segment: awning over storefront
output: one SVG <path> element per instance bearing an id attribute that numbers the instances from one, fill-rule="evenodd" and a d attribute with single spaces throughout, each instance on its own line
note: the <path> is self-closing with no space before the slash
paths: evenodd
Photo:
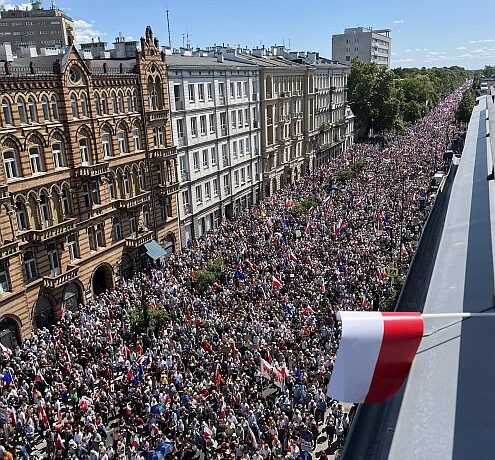
<path id="1" fill-rule="evenodd" d="M 151 241 L 145 244 L 145 247 L 147 255 L 155 261 L 167 255 L 167 253 L 155 240 L 151 240 Z"/>

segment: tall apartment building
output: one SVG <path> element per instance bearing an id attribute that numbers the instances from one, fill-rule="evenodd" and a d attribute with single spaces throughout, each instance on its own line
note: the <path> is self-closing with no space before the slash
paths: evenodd
<path id="1" fill-rule="evenodd" d="M 14 54 L 18 54 L 23 47 L 28 47 L 34 44 L 39 51 L 43 48 L 62 48 L 67 46 L 70 40 L 69 37 L 74 35 L 74 21 L 62 11 L 55 8 L 47 9 L 43 9 L 41 5 L 41 1 L 33 1 L 31 9 L 25 10 L 18 8 L 0 11 L 0 44 L 6 43 L 10 43 Z"/>
<path id="2" fill-rule="evenodd" d="M 391 58 L 391 44 L 390 29 L 376 30 L 371 28 L 359 27 L 354 28 L 346 28 L 343 34 L 337 34 L 332 36 L 332 60 L 348 64 L 355 58 L 365 62 L 373 62 L 390 68 Z"/>
<path id="3" fill-rule="evenodd" d="M 262 155 L 263 196 L 267 197 L 277 192 L 281 187 L 294 181 L 314 167 L 314 156 L 317 144 L 316 103 L 315 68 L 302 62 L 297 62 L 283 46 L 274 46 L 269 49 L 237 50 L 226 52 L 226 59 L 253 64 L 260 68 L 261 149 Z"/>
<path id="4" fill-rule="evenodd" d="M 56 56 L 33 59 L 19 58 L 0 67 L 0 153 L 3 165 L 0 171 L 0 340 L 8 346 L 35 328 L 50 324 L 65 309 L 76 309 L 81 302 L 113 286 L 119 278 L 130 276 L 144 264 L 170 253 L 179 242 L 176 196 L 179 191 L 176 150 L 172 143 L 166 63 L 151 29 L 147 28 L 145 38 L 141 38 L 141 50 L 134 59 L 85 61 L 73 46 L 69 46 L 62 58 Z"/>
<path id="5" fill-rule="evenodd" d="M 261 199 L 260 170 L 261 166 L 260 145 L 259 70 L 257 66 L 229 61 L 221 55 L 214 57 L 204 55 L 195 57 L 187 50 L 167 56 L 168 74 L 174 137 L 178 150 L 180 182 L 179 209 L 182 243 L 186 244 L 188 240 L 199 237 L 208 231 L 218 227 L 223 218 L 231 218 Z"/>
<path id="6" fill-rule="evenodd" d="M 318 167 L 341 154 L 348 148 L 352 146 L 354 137 L 354 116 L 350 108 L 347 104 L 347 80 L 350 67 L 317 57 L 316 59 L 310 61 L 316 69 L 316 123 L 319 132 L 315 158 L 315 166 Z"/>
<path id="7" fill-rule="evenodd" d="M 246 49 L 236 49 L 224 46 L 198 50 L 195 54 L 214 56 L 227 62 L 239 64 L 248 64 L 259 68 L 262 178 L 263 184 L 263 197 L 269 196 L 276 192 L 283 186 L 296 180 L 302 175 L 332 158 L 352 144 L 354 131 L 352 111 L 347 107 L 347 77 L 350 67 L 319 57 L 319 53 L 303 52 L 291 52 L 282 46 L 274 46 L 270 48 Z"/>

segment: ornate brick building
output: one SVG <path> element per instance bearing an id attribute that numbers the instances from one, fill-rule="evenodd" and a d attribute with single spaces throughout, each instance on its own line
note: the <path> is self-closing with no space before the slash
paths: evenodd
<path id="1" fill-rule="evenodd" d="M 108 59 L 85 61 L 71 44 L 61 56 L 43 56 L 29 59 L 19 58 L 0 69 L 0 101 L 1 105 L 0 150 L 3 166 L 0 170 L 0 340 L 8 345 L 34 328 L 49 324 L 66 309 L 73 309 L 92 296 L 112 287 L 120 277 L 127 277 L 148 262 L 174 250 L 179 241 L 176 195 L 179 189 L 176 150 L 173 146 L 169 116 L 169 97 L 165 59 L 149 26 L 135 58 L 122 60 Z"/>

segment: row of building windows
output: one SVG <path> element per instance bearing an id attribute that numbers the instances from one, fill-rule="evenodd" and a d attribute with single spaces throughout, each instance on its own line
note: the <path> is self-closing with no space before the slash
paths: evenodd
<path id="1" fill-rule="evenodd" d="M 189 119 L 190 129 L 189 135 L 194 138 L 200 136 L 205 136 L 208 134 L 215 134 L 216 130 L 216 115 L 213 113 L 206 115 L 194 116 Z M 249 108 L 234 110 L 230 112 L 230 121 L 232 129 L 241 129 L 245 127 L 249 127 L 251 122 Z M 184 119 L 180 118 L 176 120 L 177 137 L 180 139 L 185 138 Z M 227 123 L 227 112 L 219 112 L 221 135 L 226 135 Z M 257 112 L 255 107 L 253 107 L 252 112 L 253 126 L 257 128 Z M 198 129 L 198 119 L 199 118 L 199 132 Z"/>
<path id="2" fill-rule="evenodd" d="M 20 152 L 16 149 L 9 148 L 3 152 L 3 160 L 6 180 L 12 180 L 24 177 L 29 175 L 28 171 L 24 170 L 20 160 Z M 36 135 L 32 137 L 37 143 L 28 147 L 27 151 L 32 175 L 42 173 L 47 171 L 47 165 L 42 143 Z M 55 136 L 55 141 L 51 145 L 51 156 L 54 168 L 56 169 L 68 167 L 68 163 L 63 140 L 60 136 Z M 82 166 L 89 166 L 93 164 L 96 159 L 92 153 L 91 144 L 89 137 L 83 136 L 78 141 L 80 158 Z M 104 159 L 108 159 L 114 157 L 113 138 L 109 128 L 104 128 L 101 139 L 101 143 Z M 121 127 L 117 132 L 117 136 L 118 154 L 123 155 L 129 154 L 128 133 L 125 127 Z M 133 127 L 131 133 L 132 137 L 133 149 L 135 153 L 142 150 L 141 129 L 138 127 Z M 163 127 L 157 127 L 153 130 L 155 147 L 163 146 L 164 142 L 164 134 Z"/>
<path id="3" fill-rule="evenodd" d="M 109 98 L 105 92 L 95 94 L 94 101 L 95 113 L 98 115 L 109 115 L 109 105 L 113 114 L 121 114 L 138 111 L 138 97 L 136 92 L 126 94 L 126 107 L 124 104 L 124 95 L 113 92 Z M 15 102 L 18 119 L 21 124 L 39 123 L 38 101 L 33 96 L 29 96 L 27 100 L 22 96 L 18 96 Z M 70 96 L 70 102 L 72 118 L 88 117 L 89 113 L 88 100 L 85 92 L 81 92 L 77 94 L 73 92 Z M 57 96 L 53 95 L 49 98 L 45 94 L 41 98 L 41 111 L 45 122 L 59 121 L 59 109 Z M 2 104 L 3 126 L 14 126 L 14 115 L 11 102 L 6 98 L 2 98 Z"/>
<path id="4" fill-rule="evenodd" d="M 196 206 L 200 206 L 204 203 L 208 203 L 211 199 L 219 196 L 219 183 L 218 178 L 213 178 L 212 180 L 199 185 L 196 185 L 194 189 Z M 237 188 L 244 185 L 248 182 L 252 182 L 252 165 L 234 170 L 233 174 L 234 180 L 234 187 Z M 188 214 L 192 212 L 190 196 L 189 190 L 184 190 L 182 193 L 182 203 L 185 213 Z M 230 195 L 230 175 L 223 175 L 223 181 L 224 195 Z"/>

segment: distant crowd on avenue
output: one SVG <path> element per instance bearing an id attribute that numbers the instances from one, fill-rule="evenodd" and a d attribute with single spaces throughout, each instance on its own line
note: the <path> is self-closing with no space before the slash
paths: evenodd
<path id="1" fill-rule="evenodd" d="M 325 395 L 338 345 L 339 331 L 336 315 L 337 310 L 384 309 L 393 292 L 392 273 L 406 273 L 432 204 L 431 179 L 436 170 L 443 168 L 443 155 L 455 132 L 454 112 L 465 88 L 459 88 L 416 124 L 406 127 L 403 133 L 387 132 L 365 143 L 355 144 L 352 149 L 288 186 L 200 239 L 194 240 L 167 261 L 133 277 L 82 306 L 78 312 L 66 311 L 56 326 L 37 331 L 15 349 L 0 356 L 0 419 L 4 425 L 0 435 L 0 459 L 160 460 L 189 458 L 270 460 L 318 458 L 324 460 L 345 442 L 353 413 Z M 146 334 L 136 332 L 130 312 L 141 307 L 143 297 L 150 311 L 160 309 L 166 312 L 165 325 Z M 220 261 L 221 268 L 215 280 L 207 285 L 197 282 L 211 260 Z"/>

